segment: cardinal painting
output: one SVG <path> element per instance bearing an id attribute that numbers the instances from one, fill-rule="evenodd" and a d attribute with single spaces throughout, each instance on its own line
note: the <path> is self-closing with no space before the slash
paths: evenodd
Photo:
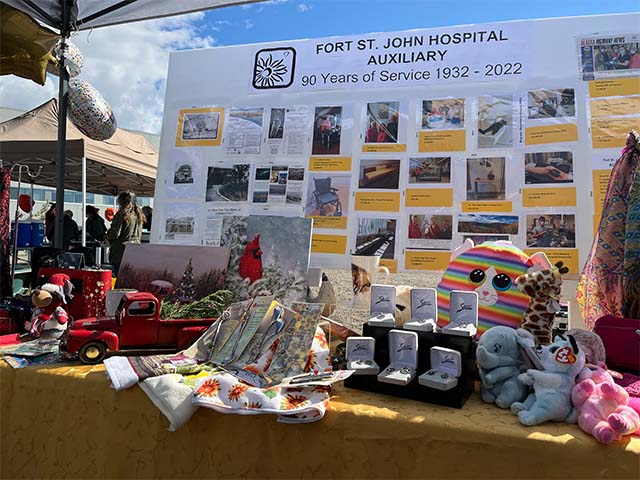
<path id="1" fill-rule="evenodd" d="M 239 274 L 242 279 L 249 278 L 250 284 L 252 284 L 259 279 L 262 278 L 262 251 L 260 247 L 259 240 L 260 235 L 259 234 L 254 237 L 254 239 L 246 245 L 244 253 L 240 259 L 239 264 Z"/>

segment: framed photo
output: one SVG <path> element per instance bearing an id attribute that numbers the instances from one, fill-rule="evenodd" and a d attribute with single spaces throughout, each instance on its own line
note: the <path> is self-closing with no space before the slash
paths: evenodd
<path id="1" fill-rule="evenodd" d="M 178 120 L 176 136 L 176 146 L 217 146 L 221 145 L 222 139 L 222 130 L 224 119 L 224 108 L 195 108 L 180 110 Z"/>

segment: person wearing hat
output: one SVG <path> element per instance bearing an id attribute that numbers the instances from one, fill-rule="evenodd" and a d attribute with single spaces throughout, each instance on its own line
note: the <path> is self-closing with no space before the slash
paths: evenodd
<path id="1" fill-rule="evenodd" d="M 99 209 L 91 205 L 87 205 L 85 209 L 86 217 L 86 229 L 87 239 L 99 242 L 104 242 L 107 230 L 104 219 L 99 214 Z"/>

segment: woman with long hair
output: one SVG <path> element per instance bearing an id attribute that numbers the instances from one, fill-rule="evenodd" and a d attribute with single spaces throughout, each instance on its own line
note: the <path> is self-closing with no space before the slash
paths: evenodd
<path id="1" fill-rule="evenodd" d="M 117 202 L 119 208 L 112 221 L 111 226 L 106 234 L 106 240 L 109 242 L 110 248 L 109 256 L 114 276 L 118 275 L 119 270 L 125 248 L 127 244 L 141 244 L 142 226 L 145 220 L 145 216 L 136 201 L 136 197 L 134 193 L 130 191 L 125 191 L 118 195 Z"/>

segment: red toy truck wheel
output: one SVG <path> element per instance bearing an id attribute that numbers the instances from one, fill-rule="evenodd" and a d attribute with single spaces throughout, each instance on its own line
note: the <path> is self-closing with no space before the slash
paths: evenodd
<path id="1" fill-rule="evenodd" d="M 83 346 L 80 350 L 78 355 L 81 362 L 87 364 L 95 364 L 99 363 L 103 360 L 106 355 L 107 348 L 105 344 L 98 341 L 89 342 Z"/>

